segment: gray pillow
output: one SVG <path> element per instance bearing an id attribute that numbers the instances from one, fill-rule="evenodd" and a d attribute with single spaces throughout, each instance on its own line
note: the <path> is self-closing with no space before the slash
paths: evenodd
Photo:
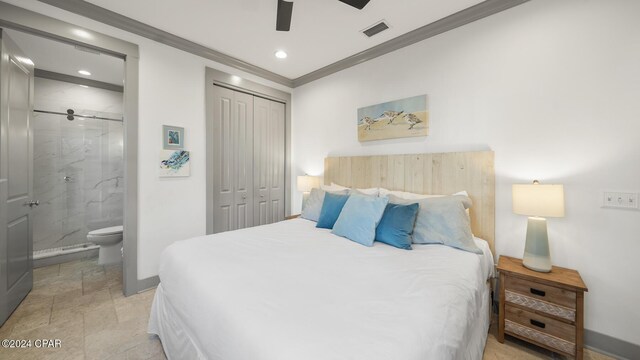
<path id="1" fill-rule="evenodd" d="M 302 218 L 310 220 L 317 222 L 319 218 L 323 203 L 325 194 L 326 192 L 318 188 L 313 188 L 311 191 L 309 196 L 303 206 L 303 209 L 301 215 Z M 348 195 L 349 190 L 343 190 L 339 191 L 331 191 L 330 193 L 342 195 Z"/>
<path id="2" fill-rule="evenodd" d="M 440 244 L 479 254 L 482 254 L 482 250 L 478 248 L 473 239 L 470 224 L 470 220 L 465 210 L 471 206 L 471 202 L 470 198 L 460 195 L 408 200 L 399 198 L 393 195 L 389 195 L 389 203 L 403 204 L 418 203 L 420 208 L 417 216 L 412 238 L 413 244 Z"/>

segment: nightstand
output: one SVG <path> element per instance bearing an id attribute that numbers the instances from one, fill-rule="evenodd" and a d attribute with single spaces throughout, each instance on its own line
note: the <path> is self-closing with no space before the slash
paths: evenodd
<path id="1" fill-rule="evenodd" d="M 500 256 L 497 269 L 500 273 L 499 327 L 498 338 L 499 342 L 503 343 L 506 334 L 534 344 L 558 353 L 579 359 L 583 358 L 584 293 L 588 290 L 579 273 L 574 270 L 554 266 L 550 273 L 543 273 L 530 270 L 524 267 L 521 259 L 504 256 Z"/>

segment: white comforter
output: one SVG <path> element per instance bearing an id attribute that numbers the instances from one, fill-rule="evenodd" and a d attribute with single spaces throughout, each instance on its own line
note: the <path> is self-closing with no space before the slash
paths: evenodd
<path id="1" fill-rule="evenodd" d="M 178 241 L 164 251 L 159 272 L 163 299 L 173 310 L 174 324 L 181 324 L 180 334 L 186 335 L 201 358 L 227 360 L 273 360 L 388 359 L 411 360 L 475 358 L 478 353 L 478 341 L 474 341 L 474 323 L 485 317 L 480 314 L 486 280 L 493 270 L 493 259 L 485 241 L 475 240 L 486 252 L 484 256 L 437 245 L 418 245 L 410 252 L 379 243 L 368 248 L 314 227 L 315 223 L 300 219 L 258 227 Z M 472 342 L 477 349 L 468 349 Z"/>

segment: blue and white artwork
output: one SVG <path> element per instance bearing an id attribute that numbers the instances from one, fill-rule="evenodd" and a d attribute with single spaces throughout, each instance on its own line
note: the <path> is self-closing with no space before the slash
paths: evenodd
<path id="1" fill-rule="evenodd" d="M 159 177 L 181 177 L 190 176 L 190 151 L 180 150 L 175 151 L 171 150 L 161 150 L 160 156 L 159 173 Z"/>
<path id="2" fill-rule="evenodd" d="M 367 141 L 398 138 L 424 136 L 428 136 L 428 121 L 427 98 L 426 94 L 403 99 L 369 106 L 358 109 L 358 139 L 360 142 Z"/>

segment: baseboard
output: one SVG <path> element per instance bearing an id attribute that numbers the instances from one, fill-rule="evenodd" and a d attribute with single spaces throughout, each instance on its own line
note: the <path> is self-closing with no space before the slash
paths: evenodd
<path id="1" fill-rule="evenodd" d="M 154 276 L 147 278 L 138 280 L 138 284 L 137 289 L 138 287 L 138 293 L 155 287 L 160 283 L 160 280 L 158 276 Z"/>
<path id="2" fill-rule="evenodd" d="M 91 250 L 59 255 L 43 258 L 33 260 L 33 268 L 37 268 L 42 267 L 59 264 L 72 261 L 96 257 L 98 256 L 99 249 L 91 249 Z"/>
<path id="3" fill-rule="evenodd" d="M 593 350 L 618 359 L 629 360 L 638 359 L 640 352 L 640 345 L 635 344 L 587 329 L 586 329 L 584 331 L 584 343 L 586 348 Z"/>

